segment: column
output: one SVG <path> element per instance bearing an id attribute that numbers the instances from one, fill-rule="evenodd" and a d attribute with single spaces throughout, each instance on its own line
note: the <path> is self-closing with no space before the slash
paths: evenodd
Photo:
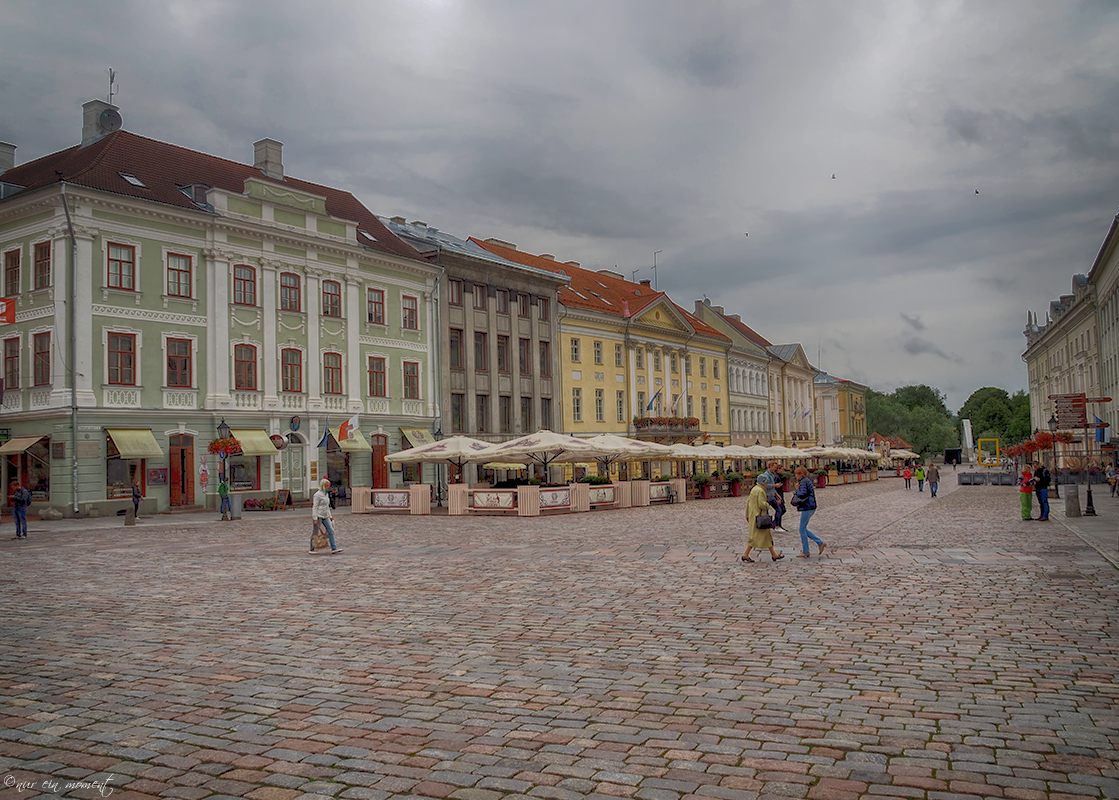
<path id="1" fill-rule="evenodd" d="M 348 400 L 348 408 L 350 412 L 364 412 L 365 408 L 362 399 L 365 393 L 363 386 L 363 375 L 364 365 L 360 347 L 359 334 L 361 327 L 361 297 L 362 285 L 356 278 L 347 277 L 344 284 L 346 292 L 345 296 L 346 352 L 344 357 L 347 369 L 346 389 Z"/>
<path id="2" fill-rule="evenodd" d="M 74 231 L 77 250 L 74 267 L 74 291 L 73 295 L 75 306 L 76 349 L 73 355 L 73 379 L 76 383 L 78 404 L 82 406 L 98 406 L 98 401 L 94 389 L 93 360 L 93 348 L 94 344 L 92 308 L 94 279 L 93 256 L 93 242 L 99 231 L 74 224 Z M 101 382 L 103 376 L 97 375 L 97 382 Z M 101 340 L 97 337 L 98 346 Z"/>
<path id="3" fill-rule="evenodd" d="M 308 410 L 323 410 L 323 370 L 322 355 L 320 351 L 320 333 L 321 271 L 305 270 L 305 281 L 304 294 L 307 331 L 307 363 L 305 367 L 305 385 L 308 395 Z"/>
<path id="4" fill-rule="evenodd" d="M 280 350 L 277 333 L 279 313 L 278 292 L 279 272 L 282 265 L 276 260 L 261 258 L 260 263 L 259 285 L 260 289 L 260 308 L 263 322 L 262 333 L 261 384 L 264 394 L 264 407 L 268 409 L 280 407 L 279 397 L 280 383 Z"/>
<path id="5" fill-rule="evenodd" d="M 206 352 L 206 370 L 207 392 L 205 400 L 205 408 L 232 407 L 230 380 L 231 343 L 230 334 L 230 261 L 234 258 L 233 254 L 211 247 L 201 251 L 205 261 L 207 294 L 208 342 L 203 343 L 199 350 Z"/>

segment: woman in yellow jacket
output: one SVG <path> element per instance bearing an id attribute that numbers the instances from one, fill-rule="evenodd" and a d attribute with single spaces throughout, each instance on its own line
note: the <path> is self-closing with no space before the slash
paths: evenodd
<path id="1" fill-rule="evenodd" d="M 759 514 L 770 514 L 771 510 L 763 487 L 755 483 L 748 497 L 746 512 L 746 518 L 749 525 L 749 533 L 748 542 L 745 552 L 741 557 L 741 561 L 752 563 L 756 560 L 750 557 L 751 549 L 764 549 L 768 548 L 773 561 L 784 558 L 783 554 L 778 554 L 773 545 L 772 530 L 768 528 L 758 528 L 756 523 Z"/>

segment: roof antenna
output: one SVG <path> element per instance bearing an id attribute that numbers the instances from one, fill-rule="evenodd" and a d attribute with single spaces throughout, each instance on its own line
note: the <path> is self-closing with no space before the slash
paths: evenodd
<path id="1" fill-rule="evenodd" d="M 115 80 L 115 71 L 111 68 L 108 69 L 109 77 L 109 87 L 108 102 L 111 106 L 113 101 Z"/>

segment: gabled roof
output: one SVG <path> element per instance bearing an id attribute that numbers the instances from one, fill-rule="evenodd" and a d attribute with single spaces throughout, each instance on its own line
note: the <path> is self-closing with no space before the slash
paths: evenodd
<path id="1" fill-rule="evenodd" d="M 3 182 L 24 187 L 24 192 L 17 193 L 6 200 L 62 181 L 95 190 L 131 197 L 198 212 L 206 210 L 183 192 L 181 188 L 201 184 L 239 195 L 245 192 L 245 181 L 249 177 L 326 198 L 326 211 L 331 215 L 357 223 L 359 229 L 358 244 L 406 258 L 421 259 L 418 251 L 394 236 L 352 193 L 286 176 L 278 180 L 267 176 L 258 168 L 144 137 L 126 130 L 118 130 L 85 147 L 75 146 L 12 168 L 3 173 Z M 122 174 L 133 176 L 139 184 L 124 178 Z"/>
<path id="2" fill-rule="evenodd" d="M 559 302 L 569 307 L 585 309 L 615 316 L 623 319 L 634 318 L 657 302 L 664 302 L 699 334 L 729 341 L 728 337 L 673 302 L 666 293 L 653 290 L 647 285 L 628 281 L 609 271 L 592 271 L 572 262 L 557 262 L 554 258 L 523 253 L 514 246 L 491 239 L 484 240 L 470 239 L 492 253 L 521 264 L 565 275 L 571 279 L 570 284 L 559 289 Z"/>
<path id="3" fill-rule="evenodd" d="M 735 319 L 725 314 L 719 314 L 719 316 L 737 331 L 750 341 L 764 349 L 771 347 L 772 343 L 767 340 L 739 319 Z"/>

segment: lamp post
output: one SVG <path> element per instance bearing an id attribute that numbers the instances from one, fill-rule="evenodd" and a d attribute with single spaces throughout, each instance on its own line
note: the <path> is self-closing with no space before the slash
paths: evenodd
<path id="1" fill-rule="evenodd" d="M 1053 473 L 1054 477 L 1053 484 L 1053 495 L 1055 499 L 1060 499 L 1059 488 L 1059 480 L 1060 474 L 1055 451 L 1056 440 L 1055 435 L 1058 427 L 1058 423 L 1054 415 L 1051 415 L 1047 423 L 1050 431 L 1054 438 L 1051 441 L 1052 453 Z"/>
<path id="2" fill-rule="evenodd" d="M 229 438 L 231 434 L 231 430 L 225 421 L 223 416 L 220 423 L 217 427 L 217 431 L 219 439 L 225 440 Z M 223 450 L 220 454 L 220 476 L 221 480 L 225 480 L 226 474 L 225 463 L 227 455 Z"/>
<path id="3" fill-rule="evenodd" d="M 442 465 L 438 464 L 436 466 L 436 491 L 437 507 L 442 509 Z M 441 427 L 437 427 L 433 435 L 436 441 L 440 441 L 443 437 L 443 433 Z"/>

